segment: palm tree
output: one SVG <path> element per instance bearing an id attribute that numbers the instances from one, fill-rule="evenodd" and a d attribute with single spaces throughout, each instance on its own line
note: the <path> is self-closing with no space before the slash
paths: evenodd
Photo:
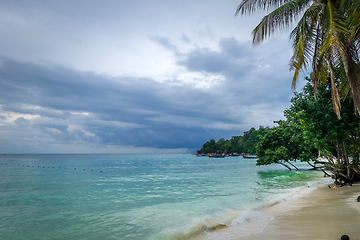
<path id="1" fill-rule="evenodd" d="M 355 111 L 360 115 L 360 95 L 359 91 L 360 73 L 360 63 L 359 59 L 360 47 L 360 0 L 242 0 L 236 11 L 235 16 L 239 14 L 244 15 L 252 14 L 259 10 L 272 11 L 262 19 L 253 31 L 253 43 L 258 44 L 278 31 L 290 27 L 298 18 L 298 22 L 290 34 L 290 39 L 293 49 L 293 55 L 290 62 L 294 72 L 292 83 L 292 87 L 295 88 L 299 72 L 306 69 L 311 65 L 312 71 L 312 78 L 315 94 L 318 83 L 325 82 L 330 78 L 332 91 L 332 99 L 335 112 L 340 116 L 340 97 L 345 98 L 350 91 L 354 103 Z"/>

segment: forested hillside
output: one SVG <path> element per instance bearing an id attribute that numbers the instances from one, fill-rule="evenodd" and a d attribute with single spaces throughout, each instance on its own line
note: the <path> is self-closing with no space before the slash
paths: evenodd
<path id="1" fill-rule="evenodd" d="M 265 130 L 269 128 L 267 127 L 260 126 L 258 130 L 252 128 L 244 133 L 243 136 L 234 136 L 229 140 L 225 140 L 223 137 L 216 142 L 213 138 L 204 144 L 201 149 L 197 151 L 198 154 L 205 153 L 237 153 L 242 154 L 240 153 L 256 154 L 256 145 L 259 141 L 261 136 L 264 136 Z"/>

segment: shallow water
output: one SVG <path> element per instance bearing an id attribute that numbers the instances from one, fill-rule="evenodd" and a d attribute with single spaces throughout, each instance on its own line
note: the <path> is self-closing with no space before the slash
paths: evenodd
<path id="1" fill-rule="evenodd" d="M 257 210 L 274 203 L 288 199 L 296 195 L 303 194 L 321 184 L 322 173 L 311 171 L 288 171 L 282 166 L 255 166 L 256 159 L 244 159 L 240 157 L 232 157 L 219 159 L 178 154 L 160 155 L 153 154 L 149 155 L 75 155 L 28 155 L 0 155 L 0 239 L 130 239 L 189 239 L 203 232 L 209 232 L 225 226 L 247 225 L 249 232 L 261 229 L 262 224 L 269 222 Z M 299 165 L 304 170 L 309 167 L 305 164 Z M 257 223 L 251 225 L 250 221 Z"/>

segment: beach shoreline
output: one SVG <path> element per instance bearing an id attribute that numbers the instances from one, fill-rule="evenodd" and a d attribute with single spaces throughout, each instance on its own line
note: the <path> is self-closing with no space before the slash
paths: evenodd
<path id="1" fill-rule="evenodd" d="M 307 194 L 298 198 L 295 198 L 275 205 L 263 210 L 265 214 L 274 218 L 269 222 L 261 233 L 257 233 L 242 237 L 232 238 L 238 240 L 255 240 L 259 239 L 274 240 L 283 240 L 288 239 L 297 240 L 312 239 L 323 240 L 338 239 L 345 234 L 349 236 L 351 240 L 360 240 L 360 202 L 357 202 L 357 197 L 360 196 L 360 183 L 351 186 L 337 187 L 333 185 L 318 188 Z"/>
<path id="2" fill-rule="evenodd" d="M 349 236 L 351 240 L 360 240 L 360 202 L 356 201 L 360 193 L 360 182 L 351 186 L 338 187 L 333 184 L 321 187 L 299 197 L 295 197 L 289 200 L 272 205 L 261 210 L 262 214 L 271 220 L 264 224 L 261 230 L 249 235 L 241 235 L 238 228 L 231 226 L 227 228 L 217 230 L 211 233 L 203 234 L 194 239 L 208 240 L 206 239 L 239 240 L 257 240 L 261 239 L 272 240 L 302 240 L 306 239 L 327 240 L 338 240 L 341 236 L 345 234 Z M 253 221 L 246 224 L 248 228 L 252 228 Z"/>

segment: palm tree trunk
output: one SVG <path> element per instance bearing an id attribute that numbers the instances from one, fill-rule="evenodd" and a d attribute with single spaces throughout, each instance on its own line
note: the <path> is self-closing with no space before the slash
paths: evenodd
<path id="1" fill-rule="evenodd" d="M 350 85 L 351 92 L 354 104 L 355 111 L 359 116 L 360 112 L 360 94 L 358 89 L 357 80 L 357 76 L 355 68 L 356 68 L 356 63 L 354 63 L 351 57 L 349 54 L 351 50 L 347 43 L 343 44 L 345 45 L 343 49 L 340 49 L 340 52 L 341 56 L 344 66 L 349 85 Z"/>
<path id="2" fill-rule="evenodd" d="M 331 56 L 328 56 L 329 67 L 330 71 L 331 87 L 332 99 L 333 107 L 339 119 L 340 119 L 340 109 L 341 107 L 339 94 L 336 86 L 335 77 L 332 61 Z"/>
<path id="3" fill-rule="evenodd" d="M 347 170 L 347 175 L 346 175 L 348 180 L 350 180 L 350 165 L 346 149 L 345 138 L 343 138 L 343 146 L 344 154 L 345 162 Z"/>

